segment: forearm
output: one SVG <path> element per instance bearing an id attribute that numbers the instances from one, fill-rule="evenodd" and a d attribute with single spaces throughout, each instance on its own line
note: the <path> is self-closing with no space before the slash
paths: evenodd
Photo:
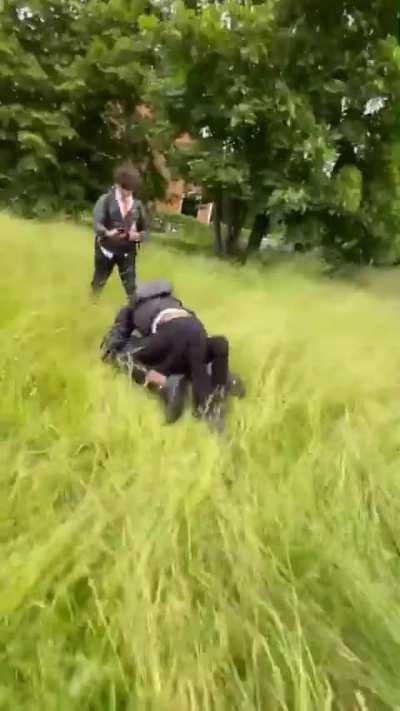
<path id="1" fill-rule="evenodd" d="M 98 200 L 94 208 L 93 215 L 93 225 L 96 236 L 97 234 L 100 238 L 106 236 L 108 231 L 106 224 L 106 205 L 105 196 L 101 196 Z"/>
<path id="2" fill-rule="evenodd" d="M 106 236 L 107 230 L 104 224 L 103 224 L 99 222 L 95 222 L 94 225 L 94 230 L 96 235 L 100 237 L 102 237 Z"/>
<path id="3" fill-rule="evenodd" d="M 119 351 L 127 342 L 133 330 L 133 322 L 129 307 L 124 307 L 119 312 L 113 324 L 106 334 L 102 342 L 101 347 L 103 353 L 103 357 L 107 357 L 111 354 Z"/>

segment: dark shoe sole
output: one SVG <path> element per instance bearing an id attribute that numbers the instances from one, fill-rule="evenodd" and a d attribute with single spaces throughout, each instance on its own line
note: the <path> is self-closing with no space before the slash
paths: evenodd
<path id="1" fill-rule="evenodd" d="M 188 384 L 186 378 L 181 377 L 176 385 L 176 389 L 171 399 L 166 402 L 166 420 L 167 424 L 173 424 L 182 416 L 184 409 Z"/>

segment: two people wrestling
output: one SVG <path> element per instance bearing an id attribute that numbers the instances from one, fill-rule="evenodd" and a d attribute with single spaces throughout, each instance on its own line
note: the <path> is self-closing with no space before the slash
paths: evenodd
<path id="1" fill-rule="evenodd" d="M 232 374 L 229 369 L 229 344 L 225 336 L 208 336 L 206 329 L 195 313 L 183 305 L 173 292 L 173 287 L 167 280 L 159 279 L 140 283 L 128 304 L 120 309 L 112 326 L 106 334 L 101 344 L 102 358 L 125 372 L 137 383 L 158 394 L 164 404 L 167 423 L 178 421 L 184 410 L 189 383 L 192 389 L 194 415 L 207 422 L 212 429 L 222 433 L 224 428 L 226 400 L 228 396 L 245 397 L 244 387 L 239 377 Z"/>

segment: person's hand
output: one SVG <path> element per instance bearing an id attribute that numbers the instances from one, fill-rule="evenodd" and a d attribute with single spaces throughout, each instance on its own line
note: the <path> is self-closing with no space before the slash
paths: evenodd
<path id="1" fill-rule="evenodd" d="M 138 242 L 142 241 L 141 240 L 141 236 L 140 233 L 136 232 L 135 230 L 131 230 L 128 237 L 129 241 Z"/>
<path id="2" fill-rule="evenodd" d="M 165 376 L 158 372 L 154 370 L 149 370 L 147 374 L 146 373 L 145 385 L 151 384 L 155 384 L 161 387 L 165 386 L 167 378 Z"/>

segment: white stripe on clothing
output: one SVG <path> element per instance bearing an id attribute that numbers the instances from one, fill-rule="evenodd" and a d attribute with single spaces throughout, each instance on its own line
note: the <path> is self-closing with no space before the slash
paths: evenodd
<path id="1" fill-rule="evenodd" d="M 155 318 L 152 324 L 151 331 L 154 335 L 155 334 L 159 325 L 162 320 L 166 315 L 171 316 L 175 315 L 179 315 L 183 313 L 187 313 L 186 309 L 178 308 L 168 308 L 161 311 Z"/>

